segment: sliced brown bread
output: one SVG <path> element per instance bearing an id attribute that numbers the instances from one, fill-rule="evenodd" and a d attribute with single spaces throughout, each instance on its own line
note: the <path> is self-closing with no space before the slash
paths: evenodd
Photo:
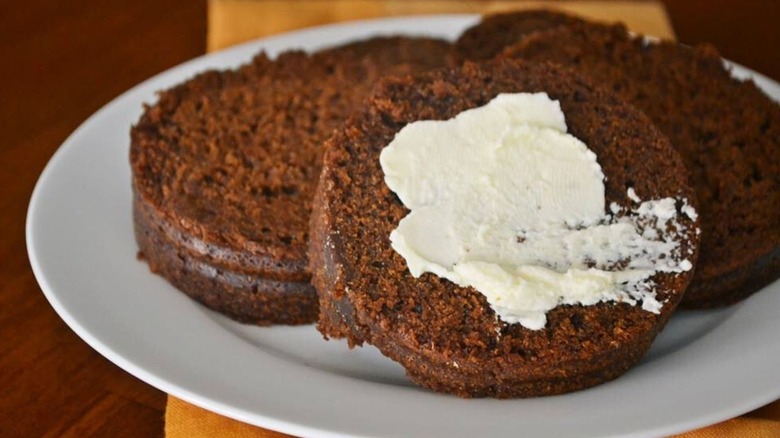
<path id="1" fill-rule="evenodd" d="M 560 101 L 571 134 L 582 140 L 595 152 L 606 177 L 606 201 L 628 207 L 627 187 L 633 187 L 642 199 L 672 196 L 694 199 L 682 161 L 666 139 L 643 114 L 569 71 L 550 64 L 532 64 L 501 60 L 408 78 L 387 80 L 364 112 L 358 114 L 329 140 L 312 215 L 312 233 L 309 250 L 313 279 L 320 298 L 319 330 L 327 337 L 346 336 L 351 345 L 368 342 L 405 367 L 411 380 L 433 390 L 465 396 L 523 397 L 556 394 L 589 387 L 619 376 L 642 357 L 679 302 L 693 272 L 654 275 L 659 300 L 664 303 L 659 315 L 625 303 L 603 302 L 592 306 L 562 305 L 549 312 L 546 328 L 537 331 L 499 321 L 482 294 L 427 273 L 415 279 L 407 268 L 405 260 L 391 248 L 389 235 L 408 211 L 386 186 L 378 155 L 402 127 L 416 120 L 446 120 L 465 110 L 483 105 L 502 92 L 545 92 Z M 694 222 L 686 220 L 684 230 L 677 236 L 685 254 L 690 250 L 695 260 L 698 241 Z"/>
<path id="2" fill-rule="evenodd" d="M 702 226 L 702 249 L 695 276 L 683 302 L 683 307 L 702 308 L 731 304 L 753 293 L 780 276 L 780 128 L 780 107 L 759 90 L 752 81 L 739 81 L 732 78 L 715 49 L 708 46 L 693 48 L 671 42 L 648 43 L 640 37 L 632 38 L 622 25 L 580 23 L 538 33 L 505 50 L 503 57 L 555 62 L 570 66 L 616 92 L 646 113 L 658 128 L 665 133 L 682 156 L 689 171 L 700 202 Z"/>
<path id="3" fill-rule="evenodd" d="M 579 23 L 584 21 L 574 16 L 553 10 L 539 9 L 517 11 L 485 16 L 478 24 L 464 31 L 453 46 L 453 58 L 455 62 L 486 60 L 490 59 L 499 54 L 507 46 L 515 43 L 525 36 L 536 31 L 545 30 L 559 26 Z"/>
<path id="4" fill-rule="evenodd" d="M 379 78 L 389 74 L 410 74 L 446 65 L 451 44 L 437 39 L 388 37 L 361 41 L 309 55 L 301 51 L 286 52 L 273 61 L 261 53 L 252 62 L 235 70 L 207 72 L 160 94 L 158 102 L 147 109 L 132 130 L 130 159 L 133 173 L 134 221 L 139 251 L 152 269 L 195 299 L 238 320 L 260 324 L 298 324 L 314 322 L 317 315 L 316 291 L 309 285 L 306 250 L 311 202 L 321 165 L 322 143 L 367 95 Z"/>

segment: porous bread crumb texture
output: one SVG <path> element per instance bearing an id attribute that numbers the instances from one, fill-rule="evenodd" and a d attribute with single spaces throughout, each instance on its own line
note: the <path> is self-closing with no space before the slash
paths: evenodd
<path id="1" fill-rule="evenodd" d="M 460 69 L 439 71 L 414 78 L 388 79 L 369 103 L 367 110 L 355 116 L 329 140 L 313 213 L 310 253 L 314 284 L 320 297 L 319 329 L 327 337 L 346 337 L 352 346 L 368 342 L 405 367 L 411 380 L 428 388 L 467 397 L 524 397 L 555 394 L 582 389 L 616 377 L 641 358 L 680 300 L 693 273 L 654 275 L 659 299 L 665 303 L 659 315 L 626 304 L 604 303 L 592 306 L 561 306 L 548 313 L 548 325 L 538 332 L 498 321 L 483 295 L 470 288 L 463 288 L 429 273 L 413 279 L 403 259 L 390 247 L 389 234 L 408 211 L 384 183 L 378 158 L 381 150 L 407 122 L 449 119 L 465 109 L 482 106 L 501 92 L 545 92 L 560 101 L 571 133 L 585 142 L 598 156 L 606 177 L 606 200 L 624 206 L 631 205 L 625 191 L 632 186 L 643 199 L 678 197 L 695 201 L 683 164 L 666 139 L 643 114 L 567 70 L 548 64 L 534 65 L 509 60 L 478 65 L 469 63 Z M 685 227 L 677 232 L 683 250 L 695 262 L 698 245 L 694 222 L 681 218 Z"/>
<path id="2" fill-rule="evenodd" d="M 564 25 L 570 25 L 583 22 L 581 18 L 553 10 L 541 9 L 518 11 L 485 16 L 480 23 L 465 30 L 459 37 L 453 46 L 453 61 L 458 64 L 468 60 L 473 61 L 488 60 L 499 54 L 507 46 L 515 43 L 525 36 L 536 31 L 545 30 Z"/>
<path id="3" fill-rule="evenodd" d="M 130 158 L 133 174 L 134 209 L 144 211 L 135 215 L 137 241 L 151 267 L 178 287 L 213 308 L 224 312 L 227 305 L 221 301 L 246 304 L 246 315 L 239 304 L 231 305 L 228 315 L 257 323 L 312 323 L 316 315 L 315 291 L 307 285 L 310 275 L 307 268 L 306 249 L 311 201 L 320 170 L 323 142 L 365 98 L 381 76 L 411 74 L 447 64 L 451 44 L 440 40 L 427 38 L 381 37 L 324 50 L 311 55 L 300 51 L 285 52 L 273 61 L 263 54 L 234 70 L 205 72 L 159 95 L 158 103 L 147 107 L 138 123 L 132 128 Z M 241 287 L 232 280 L 256 277 Z M 267 303 L 264 317 L 259 310 L 261 300 Z M 151 248 L 158 241 L 163 247 Z"/>
<path id="4" fill-rule="evenodd" d="M 696 274 L 683 302 L 684 307 L 701 308 L 731 304 L 762 288 L 780 275 L 780 129 L 780 106 L 763 94 L 752 81 L 743 82 L 733 79 L 717 51 L 711 46 L 689 47 L 671 42 L 646 43 L 641 37 L 631 38 L 623 25 L 605 25 L 582 22 L 537 33 L 506 49 L 502 56 L 537 61 L 548 61 L 570 66 L 583 74 L 595 79 L 643 111 L 668 138 L 681 155 L 690 173 L 699 201 L 702 226 L 702 246 Z"/>

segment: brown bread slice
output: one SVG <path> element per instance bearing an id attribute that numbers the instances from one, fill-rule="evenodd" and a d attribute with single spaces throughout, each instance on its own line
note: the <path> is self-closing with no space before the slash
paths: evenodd
<path id="1" fill-rule="evenodd" d="M 380 77 L 390 74 L 410 74 L 446 65 L 451 45 L 441 40 L 425 38 L 383 37 L 360 41 L 309 55 L 301 51 L 284 52 L 274 61 L 260 53 L 253 61 L 234 70 L 207 72 L 160 94 L 158 103 L 148 107 L 132 130 L 130 159 L 133 173 L 134 221 L 139 249 L 152 270 L 195 299 L 238 320 L 262 325 L 312 323 L 317 317 L 316 291 L 309 285 L 306 251 L 311 200 L 320 170 L 323 142 L 366 96 Z"/>
<path id="2" fill-rule="evenodd" d="M 485 16 L 478 24 L 464 31 L 453 45 L 453 60 L 458 63 L 468 60 L 476 61 L 490 59 L 499 54 L 507 46 L 515 43 L 525 36 L 536 31 L 545 30 L 563 25 L 568 25 L 584 22 L 580 18 L 554 10 L 540 9 L 517 11 Z"/>
<path id="3" fill-rule="evenodd" d="M 389 234 L 408 211 L 385 185 L 378 154 L 409 121 L 449 119 L 464 110 L 483 105 L 501 92 L 546 92 L 561 103 L 570 131 L 596 153 L 606 177 L 606 201 L 625 206 L 631 205 L 625 191 L 632 186 L 642 199 L 676 196 L 694 199 L 682 161 L 666 139 L 643 114 L 566 69 L 551 65 L 500 60 L 409 78 L 388 80 L 370 101 L 367 110 L 356 115 L 329 140 L 312 215 L 312 234 L 309 250 L 314 282 L 320 298 L 319 330 L 327 337 L 346 337 L 352 346 L 366 341 L 405 367 L 411 380 L 430 389 L 465 396 L 523 397 L 555 394 L 581 389 L 615 378 L 640 359 L 678 304 L 693 273 L 655 275 L 658 297 L 665 304 L 658 315 L 624 303 L 602 303 L 591 306 L 560 306 L 548 313 L 547 327 L 538 331 L 498 321 L 483 295 L 471 288 L 463 288 L 429 273 L 416 279 L 409 273 L 404 259 L 390 247 Z M 699 243 L 694 221 L 686 221 L 679 238 L 684 254 L 691 250 L 694 261 Z"/>
<path id="4" fill-rule="evenodd" d="M 528 37 L 505 51 L 503 57 L 554 62 L 570 66 L 616 92 L 646 113 L 658 128 L 667 135 L 682 157 L 691 174 L 700 204 L 702 227 L 702 248 L 694 279 L 683 301 L 683 307 L 702 308 L 731 304 L 748 296 L 780 276 L 780 132 L 780 106 L 771 100 L 750 81 L 738 81 L 732 77 L 715 49 L 709 46 L 692 48 L 672 42 L 647 43 L 640 37 L 632 38 L 622 25 L 581 23 L 542 32 Z"/>

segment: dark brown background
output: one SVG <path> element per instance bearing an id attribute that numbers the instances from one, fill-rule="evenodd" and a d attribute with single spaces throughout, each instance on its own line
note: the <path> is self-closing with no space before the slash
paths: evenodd
<path id="1" fill-rule="evenodd" d="M 21 0 L 0 2 L 0 425 L 0 436 L 162 436 L 165 395 L 131 376 L 98 355 L 65 326 L 46 301 L 34 279 L 27 260 L 24 236 L 24 222 L 29 196 L 44 165 L 68 134 L 93 112 L 131 86 L 159 72 L 205 52 L 206 16 L 207 6 L 204 1 L 167 1 L 139 0 L 130 2 Z M 725 56 L 774 78 L 780 78 L 780 1 L 743 1 L 667 0 L 667 9 L 680 41 L 687 43 L 712 42 Z"/>

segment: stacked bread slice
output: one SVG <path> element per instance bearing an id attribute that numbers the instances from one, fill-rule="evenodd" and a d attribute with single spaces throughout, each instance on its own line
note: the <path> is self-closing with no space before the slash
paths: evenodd
<path id="1" fill-rule="evenodd" d="M 750 81 L 737 81 L 730 75 L 717 51 L 711 46 L 690 47 L 669 41 L 654 42 L 629 34 L 624 26 L 583 22 L 540 32 L 504 49 L 502 57 L 539 61 L 549 61 L 569 66 L 592 78 L 644 112 L 669 139 L 684 160 L 699 200 L 702 225 L 702 248 L 694 279 L 682 303 L 685 307 L 702 308 L 732 304 L 759 290 L 776 278 L 780 268 L 780 108 Z"/>
<path id="2" fill-rule="evenodd" d="M 453 43 L 427 38 L 391 37 L 375 38 L 313 53 L 287 52 L 272 60 L 262 54 L 239 69 L 205 73 L 162 93 L 133 128 L 131 152 L 136 236 L 141 254 L 152 270 L 198 301 L 237 320 L 261 325 L 317 323 L 325 338 L 346 338 L 351 345 L 372 343 L 385 355 L 401 363 L 413 381 L 434 390 L 465 396 L 523 397 L 555 394 L 585 388 L 617 377 L 642 357 L 678 306 L 707 307 L 736 303 L 780 275 L 780 129 L 780 108 L 751 82 L 733 79 L 714 48 L 653 41 L 630 35 L 622 25 L 599 24 L 553 11 L 528 11 L 487 17 Z M 672 210 L 678 215 L 669 238 L 696 268 L 656 273 L 643 285 L 652 287 L 660 307 L 649 311 L 639 302 L 606 299 L 594 304 L 560 304 L 546 314 L 547 324 L 537 331 L 501 318 L 483 293 L 431 273 L 413 276 L 405 259 L 392 247 L 390 236 L 408 210 L 386 183 L 378 158 L 403 127 L 421 120 L 448 120 L 506 93 L 545 93 L 560 103 L 570 132 L 595 153 L 603 172 L 608 214 L 616 220 L 629 216 L 638 199 L 677 198 Z"/>
<path id="3" fill-rule="evenodd" d="M 389 74 L 411 74 L 447 65 L 450 43 L 428 38 L 385 37 L 361 41 L 309 54 L 299 51 L 284 52 L 273 61 L 261 53 L 252 62 L 234 70 L 206 72 L 161 94 L 157 103 L 148 107 L 132 131 L 131 153 L 134 199 L 134 223 L 140 252 L 152 270 L 201 303 L 236 319 L 258 325 L 314 323 L 317 315 L 317 297 L 309 283 L 306 250 L 311 202 L 321 167 L 322 143 L 368 95 L 379 78 Z"/>

